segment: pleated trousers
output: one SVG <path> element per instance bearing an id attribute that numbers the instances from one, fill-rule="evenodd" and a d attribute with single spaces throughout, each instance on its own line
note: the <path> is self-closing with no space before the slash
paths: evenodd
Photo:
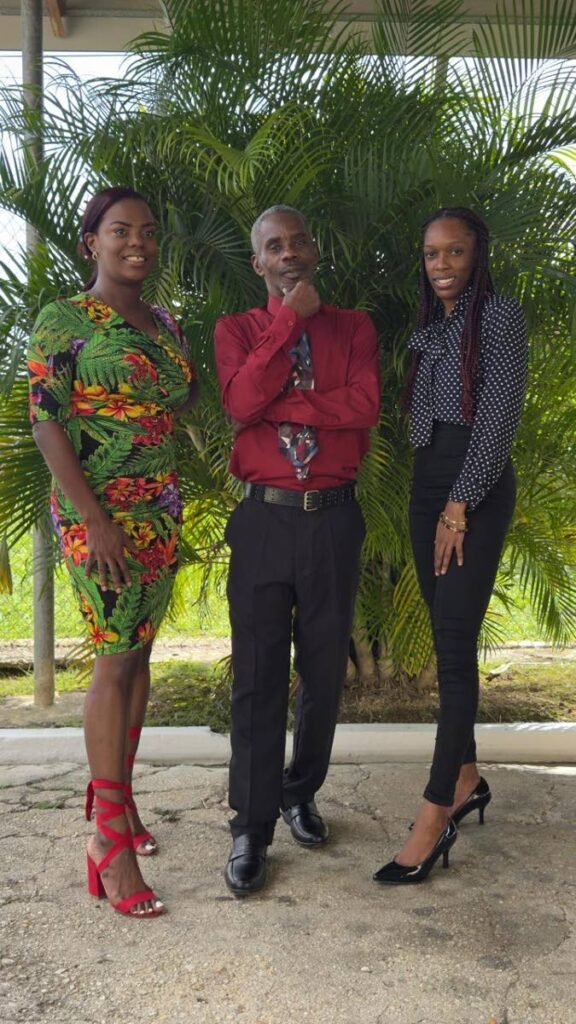
<path id="1" fill-rule="evenodd" d="M 236 813 L 230 824 L 233 836 L 249 832 L 271 843 L 279 809 L 312 800 L 326 777 L 337 718 L 339 700 L 346 671 L 361 550 L 365 529 L 360 507 L 356 501 L 338 507 L 311 512 L 244 499 L 232 513 L 225 532 L 232 554 L 227 589 L 231 624 L 233 677 L 231 711 L 231 758 L 229 780 L 229 803 Z M 292 641 L 300 683 L 295 718 L 293 757 L 285 771 L 284 766 Z"/>

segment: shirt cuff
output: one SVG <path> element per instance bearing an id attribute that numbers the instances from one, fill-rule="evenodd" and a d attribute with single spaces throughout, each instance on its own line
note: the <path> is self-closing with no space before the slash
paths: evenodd
<path id="1" fill-rule="evenodd" d="M 269 328 L 270 334 L 278 341 L 291 344 L 299 338 L 303 332 L 306 320 L 289 307 L 282 305 Z M 267 342 L 268 338 L 254 348 L 256 349 Z"/>
<path id="2" fill-rule="evenodd" d="M 477 490 L 471 494 L 472 489 L 469 485 L 468 489 L 463 482 L 456 482 L 449 494 L 448 501 L 458 502 L 467 501 L 467 512 L 474 510 L 484 497 L 484 492 Z"/>

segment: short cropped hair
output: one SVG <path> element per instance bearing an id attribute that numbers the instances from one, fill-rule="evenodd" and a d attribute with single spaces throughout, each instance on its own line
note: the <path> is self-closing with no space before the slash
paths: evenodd
<path id="1" fill-rule="evenodd" d="M 268 208 L 261 213 L 255 221 L 251 229 L 251 243 L 253 251 L 256 255 L 258 246 L 260 229 L 264 220 L 270 216 L 286 214 L 298 216 L 301 220 L 308 233 L 312 235 L 311 229 L 307 219 L 302 212 L 293 207 L 283 204 L 277 204 Z"/>

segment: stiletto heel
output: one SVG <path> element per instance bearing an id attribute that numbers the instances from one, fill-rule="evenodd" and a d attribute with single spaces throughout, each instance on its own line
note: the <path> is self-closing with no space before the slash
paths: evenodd
<path id="1" fill-rule="evenodd" d="M 86 795 L 86 819 L 90 821 L 94 802 L 96 806 L 96 826 L 99 832 L 114 843 L 98 864 L 87 852 L 87 878 L 89 895 L 99 898 L 107 896 L 102 879 L 102 874 L 111 862 L 124 850 L 132 848 L 132 834 L 128 826 L 125 832 L 121 833 L 109 826 L 106 821 L 124 815 L 124 799 L 117 802 L 108 799 L 95 792 L 97 788 L 123 792 L 125 783 L 112 780 L 96 779 L 89 782 Z M 109 901 L 114 910 L 126 916 L 142 918 L 156 917 L 165 912 L 165 908 L 152 889 L 147 888 L 123 898 L 116 903 Z M 137 904 L 152 903 L 152 909 L 145 911 L 134 910 Z"/>
<path id="2" fill-rule="evenodd" d="M 393 860 L 381 868 L 373 875 L 373 879 L 382 884 L 392 884 L 397 885 L 418 883 L 424 881 L 438 859 L 442 856 L 444 869 L 449 867 L 449 852 L 457 837 L 457 830 L 452 819 L 449 819 L 446 829 L 442 832 L 431 852 L 419 865 L 411 866 L 402 865 Z"/>
<path id="3" fill-rule="evenodd" d="M 479 813 L 479 824 L 484 825 L 484 815 L 485 809 L 491 800 L 492 796 L 488 783 L 483 777 L 480 777 L 478 784 L 468 797 L 452 814 L 452 819 L 456 825 L 466 816 L 477 809 Z"/>
<path id="4" fill-rule="evenodd" d="M 145 829 L 141 832 L 133 835 L 132 843 L 135 851 L 138 856 L 152 856 L 158 852 L 158 844 L 155 838 L 148 830 Z M 124 791 L 126 807 L 134 814 L 138 815 L 136 804 L 133 797 L 132 783 L 125 783 Z M 128 731 L 128 739 L 132 741 L 136 741 L 136 748 L 137 748 L 142 729 L 136 726 L 131 726 Z M 127 763 L 131 773 L 135 760 L 135 753 L 129 753 L 127 759 Z"/>

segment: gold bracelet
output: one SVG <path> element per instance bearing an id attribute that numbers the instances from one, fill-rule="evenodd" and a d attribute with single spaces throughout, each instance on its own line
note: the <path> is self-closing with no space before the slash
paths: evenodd
<path id="1" fill-rule="evenodd" d="M 462 530 L 467 528 L 467 522 L 465 518 L 461 521 L 453 520 L 448 517 L 443 510 L 440 515 L 441 518 L 444 523 L 454 528 Z"/>
<path id="2" fill-rule="evenodd" d="M 452 532 L 466 532 L 468 528 L 467 520 L 459 521 L 449 519 L 444 512 L 440 512 L 439 519 L 440 523 Z"/>

